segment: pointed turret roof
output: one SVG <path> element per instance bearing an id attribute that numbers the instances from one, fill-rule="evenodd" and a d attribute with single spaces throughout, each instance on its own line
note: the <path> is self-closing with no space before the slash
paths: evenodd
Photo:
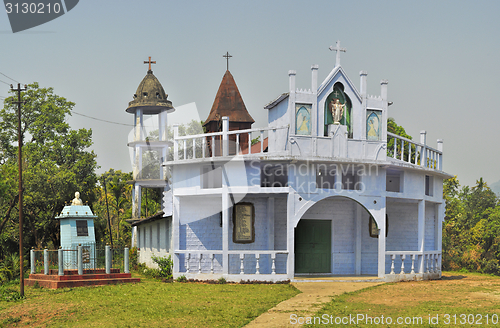
<path id="1" fill-rule="evenodd" d="M 227 70 L 224 75 L 212 107 L 208 117 L 204 122 L 204 126 L 213 121 L 219 121 L 219 117 L 228 116 L 230 122 L 242 122 L 253 123 L 255 122 L 248 112 L 242 98 L 237 86 L 231 73 Z"/>

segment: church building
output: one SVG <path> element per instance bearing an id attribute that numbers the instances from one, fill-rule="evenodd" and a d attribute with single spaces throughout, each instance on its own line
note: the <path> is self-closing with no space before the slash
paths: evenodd
<path id="1" fill-rule="evenodd" d="M 185 276 L 189 279 L 216 280 L 222 277 L 229 281 L 253 280 L 262 281 L 279 281 L 299 279 L 304 276 L 372 276 L 387 281 L 434 279 L 441 278 L 442 223 L 444 219 L 443 181 L 452 176 L 443 171 L 443 141 L 438 139 L 436 149 L 428 145 L 425 131 L 421 131 L 419 141 L 407 139 L 389 132 L 387 123 L 389 115 L 388 81 L 380 81 L 380 95 L 367 95 L 367 71 L 360 72 L 358 89 L 340 66 L 340 53 L 345 51 L 338 43 L 329 49 L 336 52 L 336 64 L 323 82 L 318 85 L 318 65 L 311 66 L 311 89 L 296 89 L 296 71 L 288 72 L 289 88 L 264 107 L 268 118 L 267 127 L 252 127 L 254 121 L 251 115 L 260 109 L 247 110 L 233 76 L 228 69 L 224 75 L 209 115 L 204 124 L 206 134 L 179 136 L 178 127 L 174 125 L 172 139 L 167 141 L 161 131 L 159 141 L 149 142 L 137 131 L 137 140 L 129 144 L 139 150 L 157 147 L 163 155 L 158 165 L 158 178 L 151 182 L 141 180 L 141 155 L 135 156 L 134 173 L 136 186 L 156 185 L 164 188 L 164 211 L 151 217 L 133 222 L 133 243 L 139 250 L 139 260 L 152 266 L 151 255 L 172 256 L 174 277 Z M 167 113 L 175 110 L 170 100 L 164 109 L 144 107 L 143 111 L 158 115 L 162 126 L 167 126 Z M 156 89 L 159 107 L 167 99 L 159 81 L 155 79 L 155 86 L 134 96 L 146 98 Z M 132 102 L 127 112 L 135 112 L 135 130 L 141 132 L 140 106 L 133 109 Z"/>

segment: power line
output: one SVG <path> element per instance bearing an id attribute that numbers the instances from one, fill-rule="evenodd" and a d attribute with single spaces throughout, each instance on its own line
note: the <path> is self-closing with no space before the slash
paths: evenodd
<path id="1" fill-rule="evenodd" d="M 114 122 L 97 118 L 82 114 L 78 113 L 74 111 L 72 111 L 72 113 L 85 117 L 99 121 L 100 121 L 112 124 L 128 126 L 132 126 L 133 127 L 135 125 L 122 123 Z"/>
<path id="2" fill-rule="evenodd" d="M 17 83 L 20 83 L 14 79 L 13 79 L 1 72 L 0 73 L 0 74 L 4 76 Z"/>
<path id="3" fill-rule="evenodd" d="M 12 84 L 2 81 L 1 79 L 0 82 L 1 82 L 5 84 L 10 86 Z"/>

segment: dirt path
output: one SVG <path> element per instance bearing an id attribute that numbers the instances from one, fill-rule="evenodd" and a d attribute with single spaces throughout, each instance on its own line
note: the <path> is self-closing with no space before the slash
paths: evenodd
<path id="1" fill-rule="evenodd" d="M 294 282 L 291 284 L 303 293 L 297 295 L 290 299 L 282 302 L 273 308 L 264 313 L 244 327 L 247 328 L 265 328 L 296 327 L 301 325 L 291 323 L 291 315 L 295 314 L 299 317 L 304 317 L 312 315 L 319 310 L 322 304 L 330 301 L 333 296 L 342 294 L 346 292 L 350 292 L 377 285 L 384 284 L 381 282 Z"/>

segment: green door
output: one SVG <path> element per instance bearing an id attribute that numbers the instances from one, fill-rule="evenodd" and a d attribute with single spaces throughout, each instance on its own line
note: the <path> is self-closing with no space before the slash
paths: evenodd
<path id="1" fill-rule="evenodd" d="M 295 273 L 331 273 L 331 220 L 301 220 L 295 230 Z"/>

